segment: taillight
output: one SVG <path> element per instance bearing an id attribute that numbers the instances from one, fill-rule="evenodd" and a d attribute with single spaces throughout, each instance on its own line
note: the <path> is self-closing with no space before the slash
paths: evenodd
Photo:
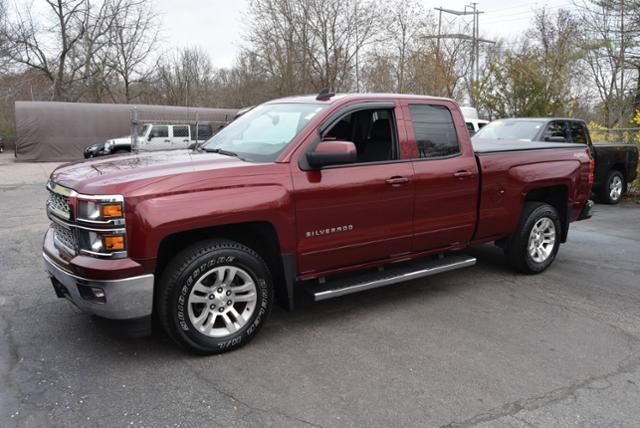
<path id="1" fill-rule="evenodd" d="M 589 156 L 590 159 L 589 164 L 589 169 L 588 184 L 590 189 L 592 188 L 594 181 L 595 166 L 595 162 L 594 160 L 590 149 L 588 149 L 587 152 Z"/>

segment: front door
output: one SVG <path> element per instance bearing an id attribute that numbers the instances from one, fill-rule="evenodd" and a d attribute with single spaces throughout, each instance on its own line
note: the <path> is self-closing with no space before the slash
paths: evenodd
<path id="1" fill-rule="evenodd" d="M 153 125 L 149 134 L 147 148 L 147 150 L 163 150 L 171 148 L 171 141 L 169 135 L 169 126 L 165 125 Z"/>
<path id="2" fill-rule="evenodd" d="M 398 137 L 395 116 L 395 108 L 365 109 L 346 114 L 321 136 L 323 140 L 353 141 L 358 151 L 358 163 L 329 167 L 318 170 L 305 170 L 296 162 L 292 162 L 296 212 L 298 251 L 298 270 L 302 275 L 333 270 L 410 253 L 414 201 L 413 170 L 410 162 L 399 162 Z"/>

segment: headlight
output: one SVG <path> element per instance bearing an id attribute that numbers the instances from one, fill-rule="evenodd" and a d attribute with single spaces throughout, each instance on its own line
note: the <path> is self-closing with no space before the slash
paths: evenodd
<path id="1" fill-rule="evenodd" d="M 87 221 L 93 223 L 97 222 L 104 223 L 110 222 L 111 220 L 124 219 L 124 213 L 122 202 L 104 202 L 93 200 L 78 200 L 77 216 L 79 221 Z"/>
<path id="2" fill-rule="evenodd" d="M 77 230 L 78 242 L 80 251 L 86 254 L 97 256 L 117 257 L 126 257 L 127 248 L 125 222 L 124 199 L 121 195 L 102 195 L 98 196 L 78 195 L 76 207 L 76 219 L 79 226 Z"/>

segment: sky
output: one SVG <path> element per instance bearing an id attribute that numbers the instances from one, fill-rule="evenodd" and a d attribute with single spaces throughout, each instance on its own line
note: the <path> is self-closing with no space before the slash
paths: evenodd
<path id="1" fill-rule="evenodd" d="M 247 31 L 246 18 L 250 0 L 153 0 L 158 13 L 162 16 L 164 31 L 162 36 L 165 47 L 200 47 L 210 54 L 215 67 L 231 67 L 243 41 L 243 35 Z M 508 2 L 497 0 L 478 1 L 478 8 L 486 13 L 480 14 L 480 29 L 481 37 L 493 40 L 500 38 L 512 38 L 522 33 L 527 27 L 534 15 L 533 10 L 546 5 L 552 13 L 561 7 L 571 7 L 572 0 L 539 0 L 535 1 L 513 0 Z M 447 9 L 462 10 L 470 1 L 449 0 L 445 1 L 423 1 L 421 2 L 427 10 L 442 6 Z M 451 20 L 456 19 L 451 15 L 443 15 L 443 19 Z"/>

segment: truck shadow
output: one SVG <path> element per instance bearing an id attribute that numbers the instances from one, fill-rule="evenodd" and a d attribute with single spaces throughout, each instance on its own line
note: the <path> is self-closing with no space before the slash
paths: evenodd
<path id="1" fill-rule="evenodd" d="M 469 287 L 481 287 L 494 284 L 496 279 L 511 277 L 515 275 L 504 260 L 502 250 L 492 245 L 486 245 L 470 249 L 467 253 L 477 258 L 477 265 L 472 267 L 429 277 L 389 286 L 315 303 L 307 299 L 303 300 L 292 313 L 287 311 L 281 306 L 275 303 L 270 317 L 263 329 L 253 342 L 251 348 L 267 343 L 281 336 L 304 334 L 304 330 L 310 328 L 321 328 L 324 323 L 329 322 L 334 323 L 342 318 L 364 316 L 371 311 L 385 312 L 402 310 L 403 306 L 413 303 L 417 300 L 432 300 L 456 294 Z M 130 337 L 124 334 L 118 325 L 105 320 L 94 318 L 91 328 L 96 329 L 112 343 L 115 341 L 119 347 L 142 354 L 166 354 L 167 358 L 193 355 L 176 347 L 162 330 L 159 324 L 155 322 L 152 337 Z"/>

